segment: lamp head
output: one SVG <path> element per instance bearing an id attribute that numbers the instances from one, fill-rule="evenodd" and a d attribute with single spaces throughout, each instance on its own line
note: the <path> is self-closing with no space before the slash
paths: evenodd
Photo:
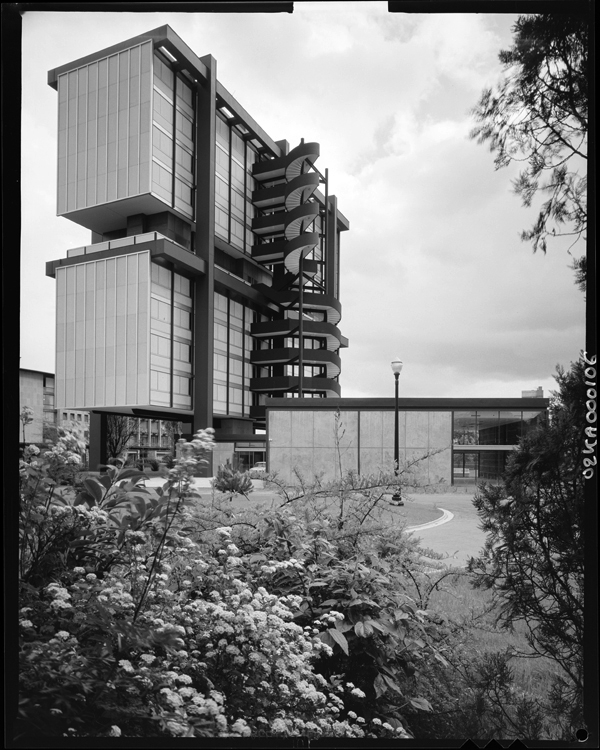
<path id="1" fill-rule="evenodd" d="M 403 362 L 398 358 L 395 358 L 391 363 L 392 370 L 394 374 L 395 375 L 399 375 L 401 371 L 403 366 Z"/>

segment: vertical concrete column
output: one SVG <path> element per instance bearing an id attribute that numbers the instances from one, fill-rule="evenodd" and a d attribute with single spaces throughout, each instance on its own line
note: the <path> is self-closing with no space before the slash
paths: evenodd
<path id="1" fill-rule="evenodd" d="M 283 264 L 276 264 L 274 267 L 272 288 L 283 288 L 285 276 L 287 272 Z M 285 344 L 285 337 L 276 337 L 272 339 L 271 349 L 284 348 Z M 275 377 L 284 375 L 284 363 L 272 365 L 272 376 Z"/>
<path id="2" fill-rule="evenodd" d="M 213 426 L 214 319 L 214 249 L 215 193 L 216 127 L 216 61 L 210 54 L 200 59 L 207 69 L 207 79 L 198 83 L 196 104 L 196 233 L 195 252 L 206 262 L 206 273 L 195 281 L 194 298 L 194 342 L 193 431 Z M 207 470 L 208 475 L 212 475 L 212 465 Z"/>
<path id="3" fill-rule="evenodd" d="M 89 434 L 89 467 L 91 471 L 98 471 L 100 465 L 105 465 L 107 462 L 107 413 L 91 411 L 90 415 Z"/>
<path id="4" fill-rule="evenodd" d="M 326 269 L 326 278 L 325 285 L 327 294 L 339 297 L 339 290 L 337 295 L 335 294 L 336 290 L 335 280 L 338 274 L 338 261 L 339 255 L 337 245 L 337 200 L 336 196 L 329 196 L 326 208 L 328 213 L 327 220 L 327 229 L 325 259 Z"/>

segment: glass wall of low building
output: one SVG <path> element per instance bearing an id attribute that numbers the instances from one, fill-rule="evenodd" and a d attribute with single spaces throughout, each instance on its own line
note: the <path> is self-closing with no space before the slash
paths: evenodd
<path id="1" fill-rule="evenodd" d="M 545 410 L 470 410 L 453 412 L 453 484 L 475 484 L 478 480 L 499 481 L 505 469 L 507 457 L 510 453 L 510 446 L 517 445 L 521 437 L 537 427 L 546 417 Z M 464 450 L 464 446 L 498 446 L 499 450 Z"/>
<path id="2" fill-rule="evenodd" d="M 453 445 L 516 445 L 520 438 L 539 425 L 545 417 L 545 410 L 471 410 L 453 412 Z"/>

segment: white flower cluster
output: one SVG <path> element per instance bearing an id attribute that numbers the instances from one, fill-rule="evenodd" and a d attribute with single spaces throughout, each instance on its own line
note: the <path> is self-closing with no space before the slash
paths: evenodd
<path id="1" fill-rule="evenodd" d="M 135 606 L 132 595 L 127 591 L 125 582 L 116 580 L 118 581 L 111 581 L 112 585 L 102 588 L 97 595 L 97 600 L 101 602 L 110 602 L 109 611 L 115 612 L 115 606 L 122 610 L 133 610 Z"/>
<path id="2" fill-rule="evenodd" d="M 294 621 L 305 598 L 297 595 L 279 596 L 256 584 L 261 581 L 259 564 L 234 571 L 231 566 L 246 560 L 232 538 L 232 527 L 223 526 L 215 530 L 209 550 L 196 544 L 188 547 L 178 543 L 161 550 L 162 558 L 155 563 L 148 549 L 134 544 L 127 546 L 128 566 L 114 567 L 99 579 L 82 567 L 73 568 L 69 586 L 53 582 L 44 589 L 51 613 L 60 617 L 62 609 L 75 609 L 75 613 L 58 622 L 56 636 L 45 644 L 58 659 L 73 658 L 72 671 L 84 670 L 83 662 L 65 654 L 76 654 L 81 630 L 76 630 L 96 600 L 118 620 L 128 621 L 152 568 L 154 575 L 135 624 L 150 631 L 169 648 L 154 650 L 147 642 L 123 655 L 109 688 L 115 700 L 120 696 L 127 701 L 152 696 L 152 707 L 165 730 L 174 737 L 194 736 L 195 727 L 207 725 L 215 736 L 249 737 L 253 732 L 278 736 L 341 737 L 364 737 L 369 730 L 404 737 L 403 731 L 375 721 L 368 731 L 365 720 L 355 711 L 346 712 L 347 700 L 356 708 L 356 699 L 365 700 L 365 693 L 351 683 L 333 685 L 313 670 L 321 655 L 332 655 L 332 649 L 320 639 L 318 626 L 333 627 L 344 619 L 343 613 L 331 609 L 311 625 L 302 627 Z M 67 506 L 62 512 L 82 515 L 99 525 L 109 517 L 103 510 Z M 268 562 L 261 570 L 306 570 L 300 558 Z M 33 627 L 27 607 L 20 612 L 22 629 Z M 120 736 L 128 730 L 114 725 L 108 736 Z M 243 718 L 239 715 L 246 704 L 248 709 Z M 126 537 L 132 542 L 137 531 Z M 24 642 L 34 634 L 24 633 Z M 262 711 L 270 717 L 256 716 Z M 273 706 L 279 709 L 273 718 Z"/>
<path id="3" fill-rule="evenodd" d="M 175 461 L 175 466 L 168 472 L 166 488 L 172 488 L 178 492 L 184 494 L 190 491 L 193 479 L 199 467 L 205 460 L 206 453 L 214 449 L 214 428 L 207 428 L 197 431 L 192 441 L 178 440 L 178 446 L 179 458 Z"/>
<path id="4" fill-rule="evenodd" d="M 272 574 L 280 570 L 295 569 L 300 570 L 304 570 L 304 564 L 295 558 L 289 558 L 288 560 L 276 561 L 271 561 L 261 567 L 262 572 L 268 574 Z"/>
<path id="5" fill-rule="evenodd" d="M 23 459 L 28 460 L 35 456 L 37 456 L 41 453 L 38 447 L 34 445 L 29 445 L 25 447 L 23 454 Z"/>
<path id="6" fill-rule="evenodd" d="M 86 446 L 84 441 L 78 438 L 78 436 L 71 431 L 60 426 L 57 430 L 59 437 L 56 443 L 51 450 L 44 452 L 44 457 L 49 460 L 53 460 L 60 464 L 75 465 L 81 464 L 81 456 L 85 454 Z"/>
<path id="7" fill-rule="evenodd" d="M 71 609 L 73 605 L 68 601 L 72 598 L 67 589 L 56 583 L 50 583 L 45 589 L 45 591 L 52 599 L 50 606 L 55 612 L 60 610 Z"/>

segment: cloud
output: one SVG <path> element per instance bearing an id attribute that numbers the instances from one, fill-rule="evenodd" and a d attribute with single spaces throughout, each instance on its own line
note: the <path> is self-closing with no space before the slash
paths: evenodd
<path id="1" fill-rule="evenodd" d="M 447 81 L 452 81 L 477 92 L 481 85 L 481 76 L 488 71 L 497 58 L 497 36 L 486 27 L 485 16 L 478 14 L 439 13 L 441 14 L 427 14 L 413 36 L 412 43 L 423 56 L 423 49 L 428 50 L 434 61 L 437 73 Z"/>

